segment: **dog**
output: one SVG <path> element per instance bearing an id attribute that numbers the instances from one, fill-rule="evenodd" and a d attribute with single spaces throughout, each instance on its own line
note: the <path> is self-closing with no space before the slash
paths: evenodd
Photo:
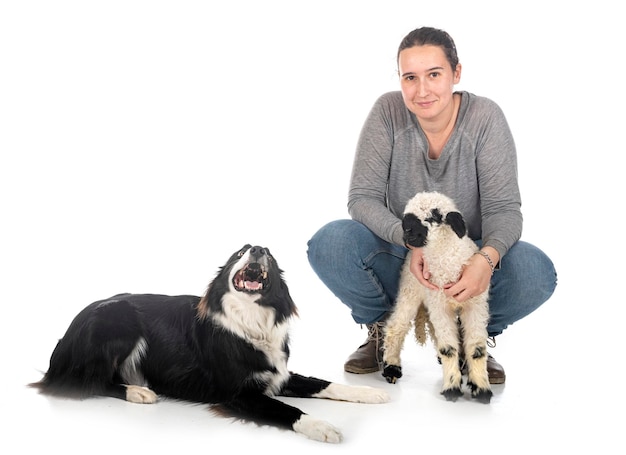
<path id="1" fill-rule="evenodd" d="M 406 205 L 402 221 L 405 244 L 415 248 L 421 248 L 431 276 L 430 281 L 440 289 L 432 290 L 422 285 L 410 270 L 412 250 L 408 253 L 401 271 L 398 296 L 393 310 L 385 326 L 383 358 L 384 364 L 383 375 L 389 383 L 394 383 L 401 377 L 400 352 L 406 335 L 413 322 L 417 343 L 424 345 L 428 331 L 435 345 L 443 370 L 443 384 L 441 392 L 448 401 L 454 401 L 462 395 L 462 365 L 467 366 L 469 387 L 473 398 L 484 403 L 489 403 L 492 396 L 487 369 L 487 326 L 489 318 L 488 297 L 489 289 L 461 303 L 450 297 L 445 296 L 443 289 L 446 284 L 457 281 L 471 257 L 479 252 L 475 242 L 469 238 L 463 217 L 449 197 L 437 192 L 419 192 Z"/>
<path id="2" fill-rule="evenodd" d="M 49 368 L 40 381 L 29 384 L 44 394 L 81 399 L 94 396 L 114 397 L 135 403 L 155 403 L 159 395 L 175 399 L 209 404 L 218 415 L 291 430 L 314 440 L 336 443 L 343 439 L 339 429 L 279 400 L 275 396 L 317 398 L 364 403 L 385 403 L 390 397 L 384 390 L 372 387 L 344 385 L 293 373 L 288 369 L 289 347 L 289 321 L 298 314 L 281 270 L 268 248 L 247 244 L 232 255 L 210 283 L 203 297 L 189 295 L 121 294 L 90 304 L 76 316 L 52 353 Z"/>

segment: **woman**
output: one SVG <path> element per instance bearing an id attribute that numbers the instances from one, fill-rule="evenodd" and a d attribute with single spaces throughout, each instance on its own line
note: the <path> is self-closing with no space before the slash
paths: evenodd
<path id="1" fill-rule="evenodd" d="M 531 313 L 552 295 L 556 286 L 556 272 L 551 261 L 542 251 L 530 244 L 519 240 L 522 233 L 521 199 L 518 185 L 516 150 L 511 132 L 500 108 L 490 100 L 464 91 L 454 92 L 454 86 L 460 81 L 461 69 L 453 39 L 444 31 L 424 26 L 411 32 L 400 43 L 397 59 L 401 91 L 384 94 L 376 101 L 361 131 L 353 166 L 348 198 L 348 210 L 352 219 L 333 221 L 322 227 L 308 242 L 308 258 L 313 269 L 329 289 L 350 308 L 354 321 L 368 326 L 368 339 L 347 360 L 343 369 L 353 373 L 369 373 L 381 369 L 384 320 L 396 300 L 400 271 L 408 250 L 403 244 L 401 220 L 406 202 L 419 191 L 438 191 L 452 197 L 465 219 L 470 237 L 480 246 L 482 253 L 473 257 L 457 282 L 447 285 L 443 292 L 461 302 L 484 291 L 491 283 L 489 335 L 493 339 L 509 325 Z M 411 271 L 422 284 L 430 287 L 428 266 L 417 248 L 412 256 Z M 488 367 L 491 384 L 505 383 L 505 371 L 490 355 Z"/>

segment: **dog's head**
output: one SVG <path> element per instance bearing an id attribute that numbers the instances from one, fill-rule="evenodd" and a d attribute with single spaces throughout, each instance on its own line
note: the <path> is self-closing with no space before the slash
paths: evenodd
<path id="1" fill-rule="evenodd" d="M 436 192 L 420 192 L 410 199 L 406 205 L 402 222 L 404 243 L 413 247 L 422 247 L 426 245 L 429 232 L 443 226 L 449 226 L 456 235 L 460 238 L 466 235 L 467 231 L 464 219 L 452 200 L 443 194 Z"/>
<path id="2" fill-rule="evenodd" d="M 226 266 L 229 270 L 229 280 L 232 285 L 233 290 L 239 292 L 244 292 L 252 294 L 259 293 L 266 293 L 271 283 L 269 271 L 275 261 L 270 252 L 269 249 L 257 246 L 252 246 L 247 244 L 240 250 L 232 255 Z"/>
<path id="3" fill-rule="evenodd" d="M 218 273 L 209 286 L 205 295 L 201 300 L 198 306 L 199 317 L 204 318 L 210 312 L 221 312 L 224 297 L 228 295 L 235 298 L 239 296 L 254 304 L 271 308 L 275 311 L 277 323 L 298 313 L 283 277 L 282 272 L 268 248 L 247 244 L 239 250 L 233 253 L 225 265 L 221 267 Z"/>

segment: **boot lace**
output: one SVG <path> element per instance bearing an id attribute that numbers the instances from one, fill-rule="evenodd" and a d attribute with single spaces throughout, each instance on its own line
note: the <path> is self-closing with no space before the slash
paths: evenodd
<path id="1" fill-rule="evenodd" d="M 382 343 L 383 339 L 383 332 L 384 322 L 380 321 L 372 324 L 367 324 L 368 333 L 368 337 L 367 341 L 374 341 L 378 343 Z"/>

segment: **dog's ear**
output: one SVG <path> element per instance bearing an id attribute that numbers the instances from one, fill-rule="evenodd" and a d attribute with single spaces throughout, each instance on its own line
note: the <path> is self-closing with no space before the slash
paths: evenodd
<path id="1" fill-rule="evenodd" d="M 459 238 L 462 238 L 467 232 L 466 225 L 462 216 L 460 212 L 449 212 L 446 216 L 445 223 L 449 225 Z"/>

